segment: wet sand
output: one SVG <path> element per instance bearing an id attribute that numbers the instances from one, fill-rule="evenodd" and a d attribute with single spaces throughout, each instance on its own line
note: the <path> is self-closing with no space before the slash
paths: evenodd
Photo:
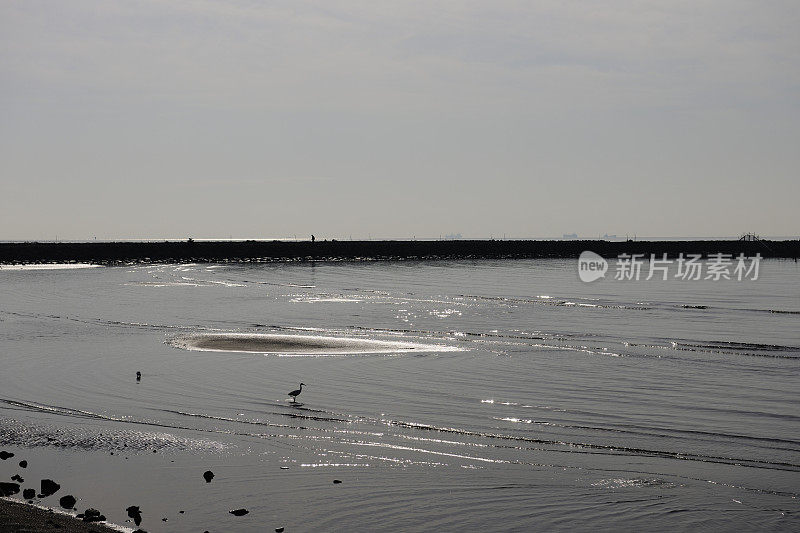
<path id="1" fill-rule="evenodd" d="M 41 243 L 36 242 L 0 243 L 0 264 L 33 263 L 81 263 L 112 264 L 138 262 L 180 263 L 185 262 L 261 261 L 405 260 L 539 258 L 577 258 L 583 250 L 590 250 L 604 257 L 615 257 L 623 253 L 677 257 L 678 253 L 707 255 L 722 253 L 752 257 L 758 252 L 763 257 L 771 257 L 795 259 L 800 256 L 800 240 L 774 241 L 747 241 L 725 240 L 685 241 L 515 240 L 395 241 L 320 241 L 312 242 L 252 241 L 194 241 Z"/>
<path id="2" fill-rule="evenodd" d="M 184 335 L 168 340 L 169 344 L 175 347 L 192 350 L 213 351 L 224 351 L 296 355 L 335 355 L 389 353 L 413 351 L 454 351 L 454 347 L 436 344 L 426 344 L 396 341 L 385 341 L 368 339 L 319 336 L 272 334 L 198 334 L 196 335 Z"/>
<path id="3" fill-rule="evenodd" d="M 118 530 L 96 522 L 92 523 L 86 523 L 73 517 L 5 498 L 0 498 L 0 533 L 9 533 L 57 531 L 61 533 L 87 533 L 91 532 L 100 533 L 118 533 Z"/>

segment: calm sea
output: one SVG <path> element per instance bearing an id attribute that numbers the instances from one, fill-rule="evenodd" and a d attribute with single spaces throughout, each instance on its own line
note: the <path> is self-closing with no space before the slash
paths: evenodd
<path id="1" fill-rule="evenodd" d="M 16 454 L 0 464 L 0 477 L 23 476 L 23 488 L 39 488 L 39 479 L 50 478 L 61 484 L 60 492 L 40 502 L 54 507 L 65 493 L 79 498 L 77 509 L 98 508 L 113 522 L 130 526 L 125 507 L 139 505 L 145 531 L 367 531 L 696 530 L 800 530 L 800 267 L 793 261 L 762 261 L 758 280 L 579 281 L 576 260 L 148 265 L 56 270 L 0 270 L 0 448 Z M 213 351 L 214 342 L 234 339 L 263 350 L 292 346 L 288 353 Z M 306 383 L 294 406 L 286 393 Z M 250 513 L 237 517 L 228 512 L 239 507 Z M 210 484 L 202 478 L 207 469 L 216 475 Z"/>

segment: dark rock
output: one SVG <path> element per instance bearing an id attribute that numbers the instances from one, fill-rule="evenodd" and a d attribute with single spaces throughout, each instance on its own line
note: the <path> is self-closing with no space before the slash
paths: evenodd
<path id="1" fill-rule="evenodd" d="M 24 483 L 24 479 L 17 474 L 13 476 L 12 475 L 11 479 L 20 483 Z"/>
<path id="2" fill-rule="evenodd" d="M 134 533 L 147 533 L 146 531 L 141 529 L 138 529 L 133 532 Z"/>
<path id="3" fill-rule="evenodd" d="M 249 513 L 250 512 L 246 509 L 242 508 L 241 509 L 237 509 L 229 511 L 229 513 L 234 515 L 235 516 L 243 516 Z"/>
<path id="4" fill-rule="evenodd" d="M 341 484 L 342 482 L 341 480 L 335 479 L 333 481 L 334 484 Z"/>
<path id="5" fill-rule="evenodd" d="M 169 519 L 165 517 L 163 518 L 162 519 L 163 522 L 167 522 L 168 520 Z"/>
<path id="6" fill-rule="evenodd" d="M 97 522 L 106 521 L 106 517 L 98 510 L 93 508 L 89 508 L 83 513 L 82 520 L 85 522 Z"/>
<path id="7" fill-rule="evenodd" d="M 142 520 L 140 508 L 137 506 L 131 506 L 126 509 L 128 517 L 132 518 L 134 521 L 136 526 L 139 526 Z"/>
<path id="8" fill-rule="evenodd" d="M 14 453 L 8 452 L 4 450 L 0 451 L 0 459 L 5 460 L 14 456 Z"/>
<path id="9" fill-rule="evenodd" d="M 57 492 L 60 488 L 59 484 L 49 479 L 42 479 L 41 484 L 40 497 L 47 497 Z"/>
<path id="10" fill-rule="evenodd" d="M 23 490 L 23 498 L 27 500 L 32 500 L 35 496 L 35 490 L 31 488 L 29 488 Z"/>
<path id="11" fill-rule="evenodd" d="M 215 476 L 213 472 L 209 470 L 205 472 L 204 472 L 203 476 L 206 482 L 208 483 L 212 482 L 211 481 Z"/>
<path id="12" fill-rule="evenodd" d="M 184 514 L 185 512 L 184 510 L 180 510 L 179 513 L 180 514 Z"/>
<path id="13" fill-rule="evenodd" d="M 275 532 L 278 533 L 283 533 L 285 528 L 283 527 L 278 527 L 280 528 L 275 528 Z"/>
<path id="14" fill-rule="evenodd" d="M 20 489 L 20 485 L 16 483 L 0 482 L 0 496 L 10 496 L 19 493 Z"/>
<path id="15" fill-rule="evenodd" d="M 23 460 L 19 462 L 19 466 L 22 468 L 26 468 L 28 464 L 29 463 L 25 460 Z"/>
<path id="16" fill-rule="evenodd" d="M 73 509 L 77 500 L 71 495 L 66 495 L 60 498 L 59 503 L 63 508 L 68 509 Z"/>

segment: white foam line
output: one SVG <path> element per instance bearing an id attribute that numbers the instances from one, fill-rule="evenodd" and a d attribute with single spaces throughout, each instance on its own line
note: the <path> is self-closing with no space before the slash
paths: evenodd
<path id="1" fill-rule="evenodd" d="M 441 452 L 419 448 L 384 443 L 370 442 L 350 442 L 350 444 L 360 446 L 386 448 L 402 451 L 409 451 L 463 459 L 492 463 L 511 463 L 511 461 L 499 459 L 493 459 L 487 458 L 453 453 Z"/>
<path id="2" fill-rule="evenodd" d="M 69 263 L 67 264 L 36 264 L 14 265 L 0 265 L 0 270 L 17 271 L 53 270 L 70 270 L 75 269 L 98 268 L 102 267 L 102 265 L 82 263 Z"/>
<path id="3" fill-rule="evenodd" d="M 291 301 L 295 303 L 359 303 L 362 301 L 358 299 L 349 298 L 341 297 L 343 298 L 329 297 L 299 297 L 297 298 L 293 298 Z"/>

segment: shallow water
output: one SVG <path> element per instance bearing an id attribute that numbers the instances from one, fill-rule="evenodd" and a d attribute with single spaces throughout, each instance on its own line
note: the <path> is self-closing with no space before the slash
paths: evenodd
<path id="1" fill-rule="evenodd" d="M 579 281 L 574 261 L 524 260 L 519 261 L 149 265 L 84 269 L 0 271 L 0 445 L 17 456 L 0 463 L 0 478 L 20 473 L 33 488 L 46 476 L 60 482 L 61 494 L 79 496 L 78 508 L 97 507 L 116 523 L 125 523 L 127 505 L 140 505 L 147 531 L 262 531 L 284 526 L 287 530 L 419 530 L 686 529 L 798 530 L 800 523 L 800 270 L 794 261 L 764 261 L 757 281 Z M 306 385 L 295 406 L 286 397 L 302 380 Z M 237 518 L 227 510 L 245 507 L 251 513 Z M 201 477 L 207 468 L 217 475 L 209 485 Z M 233 345 L 197 344 L 223 338 Z M 30 461 L 27 470 L 16 467 L 22 457 Z"/>

